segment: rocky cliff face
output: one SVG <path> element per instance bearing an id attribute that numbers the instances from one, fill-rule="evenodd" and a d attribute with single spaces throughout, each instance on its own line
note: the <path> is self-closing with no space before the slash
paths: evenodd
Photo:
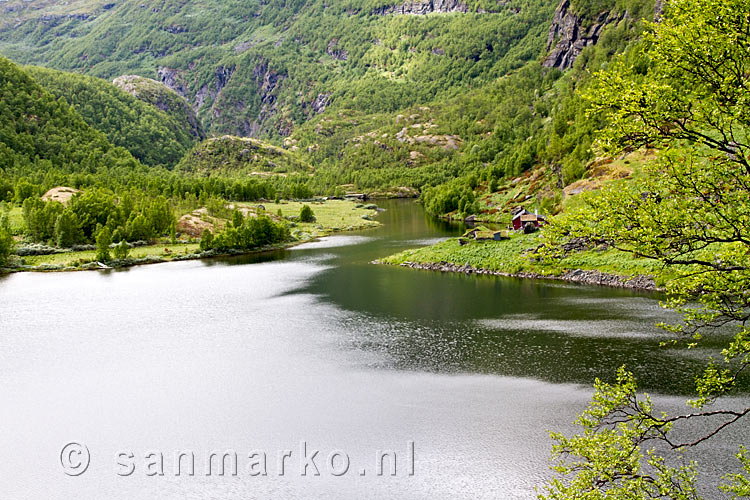
<path id="1" fill-rule="evenodd" d="M 257 89 L 252 93 L 258 96 L 260 102 L 256 105 L 249 104 L 247 100 L 227 97 L 223 91 L 230 83 L 237 68 L 233 66 L 217 66 L 210 82 L 197 89 L 193 94 L 179 70 L 163 67 L 158 72 L 163 84 L 191 101 L 193 110 L 214 123 L 220 130 L 251 137 L 267 132 L 270 125 L 277 113 L 280 84 L 286 77 L 270 66 L 267 60 L 262 59 L 256 63 L 250 72 L 246 71 L 240 75 L 240 79 L 250 77 Z M 322 112 L 330 101 L 330 94 L 321 94 L 313 103 L 314 112 Z M 276 124 L 277 131 L 284 136 L 291 132 L 291 124 Z M 335 52 L 342 59 L 345 51 Z M 336 48 L 335 39 L 332 46 Z"/>
<path id="2" fill-rule="evenodd" d="M 228 67 L 220 66 L 216 68 L 212 85 L 205 85 L 199 89 L 196 93 L 194 101 L 194 110 L 199 110 L 203 107 L 207 100 L 213 103 L 227 84 L 234 72 L 234 66 Z"/>
<path id="3" fill-rule="evenodd" d="M 386 15 L 390 14 L 405 15 L 424 15 L 432 13 L 443 13 L 458 12 L 465 13 L 469 11 L 467 5 L 457 0 L 425 0 L 417 2 L 408 2 L 401 5 L 380 7 L 372 12 L 376 15 Z"/>
<path id="4" fill-rule="evenodd" d="M 330 41 L 326 50 L 327 54 L 335 59 L 344 61 L 348 60 L 348 52 L 340 47 L 339 47 L 337 38 L 330 39 Z"/>
<path id="5" fill-rule="evenodd" d="M 322 93 L 317 96 L 310 105 L 314 113 L 318 114 L 323 112 L 330 103 L 331 97 L 331 92 Z"/>
<path id="6" fill-rule="evenodd" d="M 607 25 L 618 22 L 626 16 L 626 12 L 616 14 L 609 11 L 600 13 L 593 21 L 585 24 L 580 17 L 570 10 L 570 0 L 562 0 L 555 13 L 549 32 L 547 44 L 548 55 L 544 61 L 543 66 L 557 68 L 563 70 L 570 68 L 585 47 L 596 44 L 603 30 Z"/>
<path id="7" fill-rule="evenodd" d="M 160 79 L 163 84 L 176 92 L 183 97 L 187 97 L 187 87 L 179 74 L 178 70 L 166 67 L 160 67 L 157 72 Z"/>
<path id="8" fill-rule="evenodd" d="M 268 65 L 268 61 L 263 60 L 257 63 L 253 70 L 253 78 L 258 89 L 258 93 L 261 103 L 256 116 L 252 119 L 241 124 L 240 131 L 245 135 L 251 137 L 256 136 L 262 131 L 266 124 L 276 113 L 278 102 L 278 95 L 279 87 L 285 76 L 280 74 Z M 288 135 L 289 131 L 285 130 L 280 130 L 281 135 Z"/>

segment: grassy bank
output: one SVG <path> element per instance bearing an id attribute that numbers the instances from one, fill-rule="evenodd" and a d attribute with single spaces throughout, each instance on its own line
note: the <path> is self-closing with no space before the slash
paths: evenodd
<path id="1" fill-rule="evenodd" d="M 509 240 L 497 241 L 472 241 L 462 246 L 457 239 L 451 239 L 426 247 L 407 250 L 380 260 L 382 264 L 398 265 L 408 262 L 420 264 L 432 264 L 444 262 L 459 265 L 468 264 L 474 268 L 511 274 L 526 273 L 535 273 L 547 276 L 560 276 L 566 271 L 575 269 L 592 270 L 623 276 L 650 275 L 655 276 L 659 268 L 654 261 L 634 257 L 630 254 L 611 249 L 595 249 L 572 253 L 558 261 L 542 260 L 533 252 L 542 242 L 539 233 L 529 235 L 523 234 L 513 235 Z"/>
<path id="2" fill-rule="evenodd" d="M 88 250 L 86 251 L 74 251 L 49 255 L 29 256 L 23 257 L 23 261 L 25 266 L 40 267 L 58 266 L 63 268 L 72 267 L 79 267 L 96 261 L 96 250 Z M 171 260 L 177 257 L 199 253 L 198 243 L 180 243 L 176 244 L 158 244 L 132 248 L 129 252 L 129 258 L 135 260 L 143 259 L 148 257 L 159 258 L 165 261 Z"/>
<path id="3" fill-rule="evenodd" d="M 18 234 L 22 229 L 24 224 L 23 219 L 22 211 L 21 207 L 12 207 L 8 212 L 7 211 L 11 230 L 13 234 Z"/>
<path id="4" fill-rule="evenodd" d="M 306 204 L 312 208 L 316 220 L 312 222 L 289 221 L 290 229 L 294 239 L 288 243 L 273 248 L 282 248 L 334 233 L 377 227 L 380 223 L 371 219 L 376 216 L 376 211 L 348 201 L 338 200 L 330 200 L 323 202 L 284 202 L 263 204 L 266 212 L 289 219 L 299 216 L 301 207 Z M 200 253 L 199 242 L 194 240 L 179 240 L 175 245 L 166 240 L 149 245 L 131 248 L 127 261 L 107 263 L 115 267 L 213 257 L 215 253 Z M 20 257 L 14 258 L 15 266 L 12 271 L 68 271 L 97 269 L 95 249 L 84 251 L 65 251 L 61 253 Z M 258 208 L 259 203 L 239 203 L 237 207 L 247 207 Z M 252 252 L 265 251 L 272 248 L 260 248 Z M 15 222 L 22 224 L 20 216 Z"/>
<path id="5" fill-rule="evenodd" d="M 288 218 L 298 217 L 303 205 L 310 206 L 315 216 L 315 222 L 294 222 L 295 226 L 291 228 L 292 234 L 301 239 L 308 239 L 318 237 L 337 232 L 371 228 L 378 226 L 379 222 L 370 219 L 375 217 L 377 212 L 372 209 L 365 209 L 363 204 L 342 200 L 329 200 L 322 202 L 301 202 L 285 201 L 278 203 L 267 202 L 262 204 L 266 212 Z M 259 203 L 242 203 L 238 206 L 259 207 Z"/>

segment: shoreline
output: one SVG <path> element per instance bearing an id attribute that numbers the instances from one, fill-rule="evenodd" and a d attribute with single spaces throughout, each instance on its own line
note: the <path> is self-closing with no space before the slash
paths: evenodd
<path id="1" fill-rule="evenodd" d="M 236 257 L 261 254 L 284 250 L 303 244 L 317 241 L 322 238 L 338 234 L 376 228 L 379 226 L 365 226 L 343 231 L 333 231 L 307 239 L 288 242 L 276 245 L 267 246 L 245 251 L 235 251 L 216 253 L 211 251 L 187 254 L 176 254 L 172 256 L 160 255 L 151 255 L 135 259 L 129 259 L 120 262 L 116 261 L 105 264 L 107 267 L 101 267 L 98 262 L 90 262 L 81 266 L 65 266 L 45 264 L 37 266 L 28 266 L 9 268 L 0 268 L 0 276 L 26 272 L 37 273 L 52 273 L 96 271 L 109 271 L 147 265 L 198 260 L 207 260 L 230 257 Z"/>
<path id="2" fill-rule="evenodd" d="M 79 266 L 64 266 L 45 264 L 37 266 L 27 266 L 11 268 L 3 268 L 0 276 L 26 272 L 39 273 L 100 271 L 109 271 L 147 265 L 197 260 L 208 260 L 227 257 L 233 257 L 259 254 L 283 250 L 305 243 L 313 241 L 328 235 L 324 235 L 308 240 L 291 242 L 286 244 L 259 248 L 254 250 L 217 253 L 207 252 L 171 256 L 157 255 L 152 255 L 136 259 L 127 259 L 123 261 L 116 261 L 110 262 L 101 267 L 98 262 L 92 262 Z"/>
<path id="3" fill-rule="evenodd" d="M 660 292 L 664 290 L 656 286 L 653 277 L 645 275 L 637 275 L 630 277 L 594 270 L 584 270 L 580 269 L 566 270 L 561 275 L 546 275 L 534 272 L 525 272 L 511 273 L 482 268 L 476 268 L 468 264 L 460 265 L 444 261 L 432 263 L 419 263 L 407 261 L 397 264 L 391 264 L 380 261 L 372 261 L 376 264 L 390 265 L 428 271 L 497 276 L 525 279 L 536 279 L 562 281 L 587 285 L 593 285 L 644 291 Z"/>
<path id="4" fill-rule="evenodd" d="M 187 241 L 183 240 L 173 243 L 155 240 L 144 246 L 132 247 L 129 256 L 121 261 L 113 260 L 102 263 L 95 260 L 95 251 L 90 249 L 77 251 L 66 250 L 51 254 L 20 256 L 11 262 L 12 266 L 0 268 L 0 275 L 28 272 L 68 272 L 121 269 L 144 265 L 182 261 L 210 259 L 248 255 L 256 255 L 283 250 L 327 236 L 379 227 L 382 223 L 374 219 L 378 211 L 371 208 L 361 208 L 351 201 L 331 200 L 311 204 L 316 213 L 316 220 L 312 222 L 291 224 L 292 232 L 292 240 L 251 249 L 220 251 L 212 250 L 201 252 L 197 241 L 193 239 Z M 288 201 L 284 203 L 265 203 L 269 213 L 278 212 L 280 216 L 287 217 L 297 215 L 304 202 Z"/>

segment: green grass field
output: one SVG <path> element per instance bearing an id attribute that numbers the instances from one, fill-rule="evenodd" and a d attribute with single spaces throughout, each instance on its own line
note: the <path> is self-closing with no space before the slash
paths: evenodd
<path id="1" fill-rule="evenodd" d="M 317 220 L 311 223 L 296 222 L 296 227 L 291 228 L 293 235 L 297 229 L 309 237 L 317 237 L 336 232 L 347 231 L 376 227 L 381 224 L 375 220 L 370 220 L 363 218 L 364 216 L 375 217 L 377 211 L 363 208 L 357 208 L 357 204 L 349 201 L 339 200 L 330 200 L 323 202 L 283 202 L 277 203 L 267 202 L 262 204 L 268 213 L 277 215 L 280 209 L 282 217 L 292 217 L 299 216 L 302 206 L 306 204 L 310 206 Z M 260 203 L 240 203 L 239 206 L 257 207 Z"/>
<path id="2" fill-rule="evenodd" d="M 8 215 L 12 232 L 15 234 L 19 233 L 22 229 L 24 224 L 23 219 L 22 211 L 21 207 L 12 207 L 8 213 Z"/>
<path id="3" fill-rule="evenodd" d="M 510 240 L 496 241 L 473 241 L 461 247 L 457 239 L 450 239 L 431 246 L 409 250 L 381 259 L 381 263 L 397 265 L 407 262 L 411 262 L 423 264 L 445 262 L 460 265 L 469 264 L 473 267 L 514 274 L 522 272 L 531 272 L 552 276 L 561 274 L 566 270 L 576 269 L 595 270 L 625 276 L 632 276 L 642 274 L 655 276 L 660 269 L 656 262 L 640 258 L 635 258 L 630 254 L 612 249 L 602 250 L 595 249 L 571 254 L 561 259 L 542 261 L 533 252 L 542 242 L 541 236 L 537 233 L 529 235 L 521 234 L 512 236 Z"/>

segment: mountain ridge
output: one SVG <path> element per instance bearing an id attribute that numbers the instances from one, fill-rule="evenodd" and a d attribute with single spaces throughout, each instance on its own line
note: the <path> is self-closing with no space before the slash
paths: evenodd
<path id="1" fill-rule="evenodd" d="M 26 64 L 48 64 L 67 71 L 77 71 L 109 79 L 132 73 L 161 81 L 189 100 L 209 132 L 271 137 L 288 135 L 294 127 L 316 115 L 323 95 L 330 105 L 359 109 L 367 112 L 399 109 L 487 82 L 536 57 L 543 46 L 545 29 L 555 7 L 545 0 L 388 2 L 375 0 L 365 2 L 309 0 L 290 3 L 273 0 L 262 3 L 244 0 L 221 2 L 211 0 L 201 3 L 164 4 L 150 0 L 108 3 L 77 1 L 65 7 L 41 0 L 9 3 L 0 15 L 0 52 Z M 377 9 L 398 9 L 403 13 L 417 11 L 424 15 L 376 14 Z"/>

